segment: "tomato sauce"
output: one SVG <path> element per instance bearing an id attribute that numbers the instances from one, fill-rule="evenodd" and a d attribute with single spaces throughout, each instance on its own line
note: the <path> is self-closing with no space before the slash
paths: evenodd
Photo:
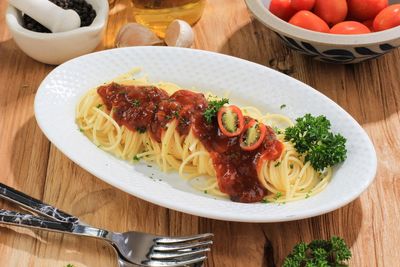
<path id="1" fill-rule="evenodd" d="M 123 125 L 131 130 L 142 132 L 149 131 L 153 139 L 161 143 L 161 135 L 167 124 L 174 119 L 178 120 L 177 130 L 180 135 L 187 135 L 191 129 L 210 154 L 216 171 L 218 184 L 221 191 L 229 195 L 232 201 L 248 203 L 261 201 L 268 192 L 260 183 L 257 174 L 260 167 L 260 161 L 277 159 L 283 151 L 283 144 L 277 140 L 274 131 L 267 125 L 267 135 L 260 147 L 252 151 L 241 150 L 239 137 L 228 137 L 220 132 L 216 117 L 211 123 L 207 123 L 203 115 L 208 106 L 207 100 L 203 94 L 185 90 L 179 90 L 170 96 L 162 89 L 152 86 L 128 86 L 112 83 L 99 87 L 97 91 L 108 110 L 112 110 L 112 115 L 119 125 Z M 250 117 L 244 119 L 249 122 Z"/>

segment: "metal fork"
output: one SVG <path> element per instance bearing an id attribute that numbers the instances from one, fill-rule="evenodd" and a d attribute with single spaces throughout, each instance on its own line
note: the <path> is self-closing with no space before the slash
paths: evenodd
<path id="1" fill-rule="evenodd" d="M 202 262 L 208 257 L 204 254 L 210 250 L 212 234 L 204 234 L 182 237 L 157 236 L 138 232 L 131 232 L 119 233 L 93 227 L 80 223 L 78 218 L 42 202 L 12 188 L 0 183 L 0 197 L 8 200 L 35 212 L 51 219 L 47 220 L 33 215 L 4 210 L 0 210 L 0 223 L 5 223 L 13 225 L 72 234 L 103 239 L 112 245 L 117 251 L 119 255 L 119 261 L 120 267 L 131 267 L 131 263 L 143 266 L 180 266 Z"/>
<path id="2" fill-rule="evenodd" d="M 68 214 L 50 205 L 46 204 L 19 191 L 0 183 L 0 198 L 2 198 L 25 208 L 35 213 L 37 213 L 56 221 L 67 222 L 71 222 L 76 224 L 80 224 L 87 225 L 78 219 L 78 218 Z M 127 261 L 120 255 L 117 248 L 112 245 L 112 247 L 117 256 L 117 261 L 118 267 L 138 267 L 139 265 L 134 264 Z M 192 267 L 202 267 L 202 262 L 200 263 L 195 263 Z M 200 264 L 198 266 L 195 264 Z"/>

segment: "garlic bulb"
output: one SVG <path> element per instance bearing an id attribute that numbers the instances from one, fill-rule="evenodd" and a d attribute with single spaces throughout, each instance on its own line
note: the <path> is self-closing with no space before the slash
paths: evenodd
<path id="1" fill-rule="evenodd" d="M 144 26 L 140 24 L 136 23 L 128 23 L 120 29 L 115 41 L 115 47 L 142 46 L 148 46 L 161 44 L 164 42 L 156 36 L 157 35 Z"/>
<path id="2" fill-rule="evenodd" d="M 170 23 L 166 30 L 165 37 L 165 43 L 169 46 L 186 47 L 190 47 L 193 45 L 194 41 L 194 33 L 190 25 L 186 22 L 182 20 L 175 20 Z"/>

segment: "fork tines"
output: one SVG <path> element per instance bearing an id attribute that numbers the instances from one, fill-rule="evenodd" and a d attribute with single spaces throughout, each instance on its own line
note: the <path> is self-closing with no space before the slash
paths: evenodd
<path id="1" fill-rule="evenodd" d="M 203 261 L 207 258 L 205 254 L 210 251 L 210 247 L 213 243 L 211 239 L 214 235 L 210 233 L 183 237 L 166 237 L 158 238 L 154 240 L 155 244 L 152 249 L 152 252 L 148 255 L 151 260 L 146 263 L 150 266 L 180 266 L 197 263 Z"/>

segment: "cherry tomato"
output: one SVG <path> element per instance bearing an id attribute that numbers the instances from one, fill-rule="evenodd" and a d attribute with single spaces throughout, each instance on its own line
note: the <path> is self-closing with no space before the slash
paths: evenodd
<path id="1" fill-rule="evenodd" d="M 387 7 L 381 11 L 379 13 L 375 18 L 373 23 L 373 27 L 375 31 L 380 31 L 392 28 L 400 25 L 400 4 L 396 4 Z"/>
<path id="2" fill-rule="evenodd" d="M 348 5 L 350 16 L 353 20 L 354 19 L 361 21 L 372 19 L 383 9 L 388 6 L 388 0 L 348 0 Z"/>
<path id="3" fill-rule="evenodd" d="M 240 146 L 243 150 L 247 151 L 251 151 L 257 149 L 262 143 L 266 135 L 267 128 L 266 127 L 263 123 L 260 123 L 254 120 L 251 120 L 245 127 L 241 135 L 240 140 Z"/>
<path id="4" fill-rule="evenodd" d="M 289 21 L 291 24 L 310 30 L 321 32 L 329 32 L 329 27 L 326 22 L 312 12 L 303 10 L 296 13 Z"/>
<path id="5" fill-rule="evenodd" d="M 314 13 L 321 18 L 327 23 L 333 25 L 338 23 L 344 21 L 347 15 L 348 9 L 346 0 L 316 0 L 315 6 L 314 9 Z"/>
<path id="6" fill-rule="evenodd" d="M 291 0 L 272 0 L 270 4 L 270 5 L 269 9 L 271 13 L 284 20 L 287 21 L 294 15 L 296 11 L 292 8 L 291 4 Z"/>
<path id="7" fill-rule="evenodd" d="M 267 149 L 262 157 L 266 160 L 277 160 L 280 156 L 281 155 L 284 148 L 284 146 L 282 142 L 278 140 L 275 140 L 272 146 L 271 146 Z"/>
<path id="8" fill-rule="evenodd" d="M 375 31 L 373 27 L 373 22 L 374 20 L 372 19 L 367 20 L 362 22 L 366 27 L 368 27 L 371 32 L 374 32 Z"/>
<path id="9" fill-rule="evenodd" d="M 242 132 L 244 127 L 244 119 L 243 115 L 241 111 L 237 106 L 231 105 L 232 106 L 224 107 L 220 108 L 217 115 L 218 124 L 220 129 L 223 134 L 229 137 L 239 136 Z"/>
<path id="10" fill-rule="evenodd" d="M 265 146 L 266 149 L 261 156 L 259 161 L 258 162 L 257 167 L 257 171 L 260 172 L 261 168 L 262 168 L 264 163 L 267 159 L 267 161 L 277 160 L 281 155 L 284 149 L 284 145 L 281 141 L 277 140 L 273 140 L 266 148 Z"/>
<path id="11" fill-rule="evenodd" d="M 315 1 L 316 0 L 291 0 L 291 4 L 292 8 L 298 11 L 303 10 L 310 10 L 314 7 Z"/>
<path id="12" fill-rule="evenodd" d="M 369 33 L 371 32 L 368 27 L 363 24 L 359 22 L 353 21 L 345 21 L 337 24 L 331 28 L 330 33 L 335 34 L 362 34 Z"/>

